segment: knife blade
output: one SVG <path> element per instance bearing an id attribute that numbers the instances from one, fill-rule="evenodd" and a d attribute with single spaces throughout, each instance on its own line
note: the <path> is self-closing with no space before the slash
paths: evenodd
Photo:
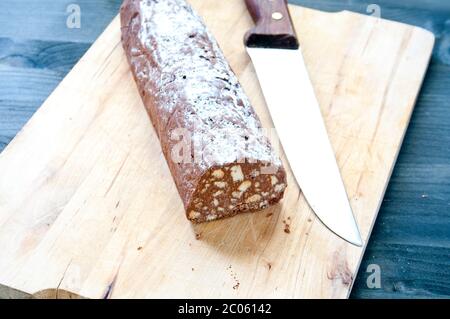
<path id="1" fill-rule="evenodd" d="M 286 0 L 245 0 L 248 9 L 256 25 L 246 35 L 244 40 L 246 48 L 255 69 L 263 94 L 282 146 L 296 181 L 311 208 L 324 225 L 341 238 L 357 246 L 362 246 L 363 242 L 349 202 L 348 198 L 322 116 L 320 108 L 313 89 L 287 6 Z"/>

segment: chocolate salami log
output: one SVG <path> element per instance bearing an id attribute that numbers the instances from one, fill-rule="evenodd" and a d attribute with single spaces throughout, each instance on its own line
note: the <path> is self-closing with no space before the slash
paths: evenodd
<path id="1" fill-rule="evenodd" d="M 234 215 L 238 213 L 263 209 L 277 202 L 282 198 L 286 185 L 285 171 L 279 158 L 261 129 L 261 124 L 242 88 L 213 37 L 206 28 L 201 19 L 184 0 L 125 0 L 121 8 L 122 43 L 141 96 L 159 138 L 163 152 L 184 205 L 188 219 L 194 222 L 203 222 Z"/>

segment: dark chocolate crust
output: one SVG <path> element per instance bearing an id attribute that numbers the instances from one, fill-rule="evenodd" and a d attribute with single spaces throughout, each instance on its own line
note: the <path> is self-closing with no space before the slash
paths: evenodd
<path id="1" fill-rule="evenodd" d="M 125 0 L 121 8 L 122 43 L 141 96 L 160 141 L 163 152 L 185 208 L 188 219 L 194 222 L 202 222 L 234 215 L 241 212 L 259 210 L 277 202 L 282 198 L 286 185 L 286 174 L 281 162 L 261 129 L 261 123 L 213 36 L 209 33 L 201 19 L 184 0 Z"/>

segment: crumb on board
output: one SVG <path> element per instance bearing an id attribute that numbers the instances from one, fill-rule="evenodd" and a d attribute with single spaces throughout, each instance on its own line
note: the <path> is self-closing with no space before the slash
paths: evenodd
<path id="1" fill-rule="evenodd" d="M 232 266 L 230 264 L 227 268 L 228 271 L 229 269 L 230 275 L 234 281 L 236 283 L 233 285 L 233 289 L 235 290 L 239 288 L 240 284 L 240 282 L 238 278 L 237 279 L 237 274 L 232 270 Z"/>
<path id="2" fill-rule="evenodd" d="M 291 232 L 290 229 L 290 217 L 287 217 L 287 221 L 285 220 L 282 221 L 284 225 L 284 232 L 288 234 Z"/>
<path id="3" fill-rule="evenodd" d="M 268 213 L 267 212 L 266 217 L 270 217 L 274 214 L 272 213 Z"/>
<path id="4" fill-rule="evenodd" d="M 289 224 L 285 224 L 284 232 L 288 234 L 290 233 L 290 228 Z"/>
<path id="5" fill-rule="evenodd" d="M 143 248 L 144 247 L 140 246 L 136 249 L 139 251 L 143 249 Z"/>
<path id="6" fill-rule="evenodd" d="M 199 240 L 200 240 L 201 236 L 201 233 L 196 233 L 195 236 L 196 239 Z"/>

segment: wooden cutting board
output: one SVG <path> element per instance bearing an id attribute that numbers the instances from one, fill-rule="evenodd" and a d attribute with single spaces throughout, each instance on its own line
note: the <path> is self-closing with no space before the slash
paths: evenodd
<path id="1" fill-rule="evenodd" d="M 289 174 L 290 185 L 281 204 L 256 214 L 246 214 L 225 220 L 194 226 L 186 220 L 181 202 L 154 132 L 132 79 L 120 42 L 119 21 L 117 17 L 0 156 L 0 297 L 70 297 L 109 298 L 132 297 L 179 297 L 183 298 L 226 297 L 344 298 L 348 296 L 364 250 L 351 246 L 329 232 L 312 213 Z M 328 13 L 292 6 L 291 10 L 327 127 L 363 238 L 367 242 L 400 147 L 433 47 L 433 34 L 419 28 L 348 12 Z M 244 50 L 242 38 L 252 23 L 241 0 L 190 0 L 217 38 L 266 127 L 272 127 L 253 68 Z"/>

